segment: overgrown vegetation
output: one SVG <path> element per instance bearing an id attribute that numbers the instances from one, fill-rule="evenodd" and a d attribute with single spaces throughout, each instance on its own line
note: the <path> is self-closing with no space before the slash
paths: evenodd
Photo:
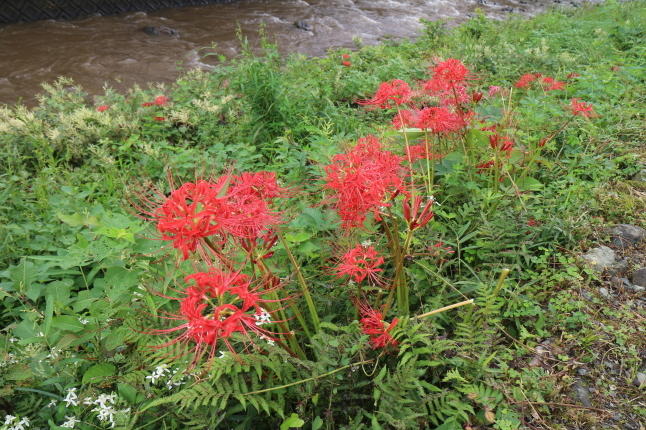
<path id="1" fill-rule="evenodd" d="M 325 58 L 283 57 L 266 41 L 261 59 L 248 52 L 207 72 L 191 71 L 173 85 L 133 89 L 125 95 L 109 90 L 92 106 L 80 91 L 68 91 L 66 79 L 46 86 L 38 107 L 0 106 L 0 297 L 2 304 L 0 346 L 0 407 L 5 414 L 3 429 L 31 428 L 226 429 L 566 429 L 646 427 L 645 384 L 633 384 L 639 371 L 646 373 L 645 300 L 642 293 L 616 287 L 612 301 L 597 292 L 606 278 L 587 269 L 577 255 L 607 240 L 605 226 L 619 222 L 644 226 L 644 184 L 631 179 L 643 169 L 646 91 L 645 1 L 606 2 L 601 5 L 552 10 L 531 20 L 490 21 L 479 15 L 456 29 L 427 21 L 419 39 L 331 52 Z M 643 266 L 645 250 L 637 246 L 629 271 Z M 590 396 L 592 407 L 581 402 L 581 388 Z"/>

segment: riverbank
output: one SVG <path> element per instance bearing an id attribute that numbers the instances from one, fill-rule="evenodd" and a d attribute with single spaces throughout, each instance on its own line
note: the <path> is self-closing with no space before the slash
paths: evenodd
<path id="1" fill-rule="evenodd" d="M 243 43 L 240 58 L 217 65 L 211 72 L 191 71 L 173 83 L 119 93 L 111 90 L 91 101 L 64 80 L 48 87 L 37 108 L 0 106 L 0 237 L 1 337 L 0 393 L 6 430 L 25 420 L 40 428 L 113 428 L 366 429 L 640 429 L 646 427 L 645 244 L 644 156 L 646 95 L 645 1 L 633 1 L 551 11 L 529 20 L 495 22 L 479 16 L 454 29 L 428 21 L 418 39 L 333 51 L 323 58 L 285 57 L 266 38 L 259 58 Z M 608 229 L 626 223 L 625 233 Z"/>

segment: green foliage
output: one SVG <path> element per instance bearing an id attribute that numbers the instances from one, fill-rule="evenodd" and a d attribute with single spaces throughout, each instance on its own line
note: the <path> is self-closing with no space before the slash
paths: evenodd
<path id="1" fill-rule="evenodd" d="M 613 305 L 594 295 L 597 276 L 580 267 L 574 255 L 598 239 L 602 221 L 644 223 L 643 185 L 629 180 L 642 169 L 638 151 L 646 136 L 643 117 L 646 86 L 643 1 L 582 6 L 579 10 L 553 9 L 531 20 L 490 21 L 479 14 L 455 30 L 439 22 L 426 22 L 418 40 L 329 52 L 325 58 L 284 57 L 263 37 L 264 56 L 253 56 L 246 48 L 238 59 L 218 65 L 212 72 L 191 71 L 172 85 L 133 89 L 124 95 L 108 89 L 99 101 L 110 108 L 100 113 L 81 91 L 68 91 L 69 79 L 47 86 L 38 108 L 0 107 L 0 319 L 0 393 L 6 413 L 31 419 L 35 427 L 60 428 L 70 415 L 77 418 L 76 429 L 110 428 L 110 421 L 101 419 L 99 399 L 114 409 L 115 428 L 358 429 L 399 429 L 528 428 L 532 420 L 572 418 L 558 404 L 570 404 L 566 391 L 581 364 L 617 358 L 632 376 L 643 370 L 638 352 L 644 345 L 643 329 L 631 321 L 643 321 L 644 314 L 629 305 Z M 402 135 L 383 130 L 392 119 L 384 111 L 365 111 L 356 102 L 370 98 L 383 80 L 425 80 L 431 58 L 460 58 L 477 77 L 474 88 L 486 93 L 491 83 L 510 89 L 522 74 L 539 72 L 568 83 L 562 93 L 516 89 L 506 98 L 488 98 L 476 112 L 490 123 L 506 120 L 517 146 L 498 173 L 473 171 L 478 155 L 490 150 L 489 133 L 476 129 L 468 135 L 469 149 L 454 147 L 444 159 L 432 165 L 432 193 L 440 205 L 426 228 L 417 230 L 400 262 L 410 293 L 410 314 L 390 313 L 398 348 L 373 349 L 341 281 L 326 269 L 335 264 L 340 247 L 366 239 L 386 243 L 384 223 L 355 235 L 337 236 L 339 221 L 318 199 L 320 169 L 362 135 L 379 134 L 395 153 L 403 155 Z M 300 328 L 307 304 L 287 257 L 292 252 L 321 320 L 319 333 L 297 330 L 294 342 L 303 345 L 303 357 L 296 358 L 268 342 L 198 363 L 167 344 L 173 337 L 176 289 L 191 269 L 190 264 L 164 260 L 164 243 L 144 238 L 151 235 L 123 195 L 147 183 L 162 183 L 169 173 L 179 181 L 222 174 L 233 165 L 236 171 L 270 170 L 310 194 L 286 205 L 285 243 L 271 249 L 278 263 L 274 269 L 292 302 L 281 309 L 288 323 Z M 593 103 L 599 118 L 571 120 L 564 109 L 572 97 Z M 476 304 L 422 319 L 412 316 L 469 298 Z M 390 221 L 400 215 L 402 195 L 396 198 L 386 226 L 405 240 L 407 229 Z M 511 278 L 497 288 L 494 283 L 502 266 L 513 269 Z M 538 366 L 533 365 L 539 345 L 554 352 Z M 638 399 L 638 389 L 629 381 L 620 390 Z M 597 395 L 611 384 L 600 374 Z M 148 105 L 158 96 L 169 97 L 168 103 Z M 343 54 L 350 56 L 351 68 L 340 64 Z M 393 273 L 396 263 L 388 262 L 383 273 Z M 541 150 L 538 143 L 544 136 L 553 136 Z M 383 293 L 376 288 L 365 293 L 372 298 Z"/>

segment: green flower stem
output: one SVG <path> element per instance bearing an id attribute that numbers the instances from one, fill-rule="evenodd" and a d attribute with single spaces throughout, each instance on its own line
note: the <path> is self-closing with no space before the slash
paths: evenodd
<path id="1" fill-rule="evenodd" d="M 301 291 L 305 299 L 309 310 L 311 321 L 313 325 L 315 334 L 319 332 L 320 320 L 311 296 L 306 282 L 301 272 L 300 268 L 287 243 L 279 229 L 275 231 L 289 257 L 296 274 L 299 284 L 301 287 Z"/>
<path id="2" fill-rule="evenodd" d="M 419 318 L 423 318 L 436 314 L 455 308 L 474 303 L 474 299 L 469 299 L 471 300 L 468 300 L 457 303 L 440 308 L 423 314 L 416 317 Z"/>
<path id="3" fill-rule="evenodd" d="M 356 363 L 352 363 L 334 370 L 327 373 L 302 380 L 288 384 L 276 387 L 256 391 L 242 394 L 245 395 L 253 395 L 276 390 L 283 389 L 292 386 L 301 384 L 310 381 L 326 377 L 333 374 L 348 368 L 352 367 L 366 364 L 374 362 L 374 360 L 366 360 Z"/>

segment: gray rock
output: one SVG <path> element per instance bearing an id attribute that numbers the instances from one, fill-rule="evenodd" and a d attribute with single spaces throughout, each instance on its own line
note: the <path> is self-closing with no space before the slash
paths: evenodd
<path id="1" fill-rule="evenodd" d="M 635 245 L 646 238 L 646 230 L 640 227 L 627 224 L 620 224 L 612 228 L 609 231 L 613 245 L 624 248 Z"/>
<path id="2" fill-rule="evenodd" d="M 592 404 L 590 400 L 588 388 L 584 386 L 581 380 L 577 378 L 576 382 L 572 386 L 572 391 L 575 397 L 583 406 L 588 407 L 592 407 Z"/>
<path id="3" fill-rule="evenodd" d="M 607 246 L 602 246 L 592 249 L 581 257 L 587 262 L 588 262 L 593 271 L 599 273 L 603 273 L 605 269 L 611 274 L 616 274 L 624 271 L 628 269 L 628 263 L 622 259 L 618 258 L 615 252 Z"/>
<path id="4" fill-rule="evenodd" d="M 294 25 L 298 28 L 307 31 L 313 31 L 313 28 L 311 24 L 307 22 L 302 20 L 299 20 L 294 23 Z"/>
<path id="5" fill-rule="evenodd" d="M 163 26 L 145 26 L 142 30 L 149 35 L 162 35 L 179 36 L 178 30 Z"/>
<path id="6" fill-rule="evenodd" d="M 646 383 L 646 374 L 642 373 L 643 372 L 639 372 L 636 374 L 636 378 L 632 381 L 633 385 L 639 387 Z"/>
<path id="7" fill-rule="evenodd" d="M 646 268 L 642 268 L 635 270 L 633 273 L 632 282 L 635 287 L 639 286 L 644 287 L 646 286 Z"/>

